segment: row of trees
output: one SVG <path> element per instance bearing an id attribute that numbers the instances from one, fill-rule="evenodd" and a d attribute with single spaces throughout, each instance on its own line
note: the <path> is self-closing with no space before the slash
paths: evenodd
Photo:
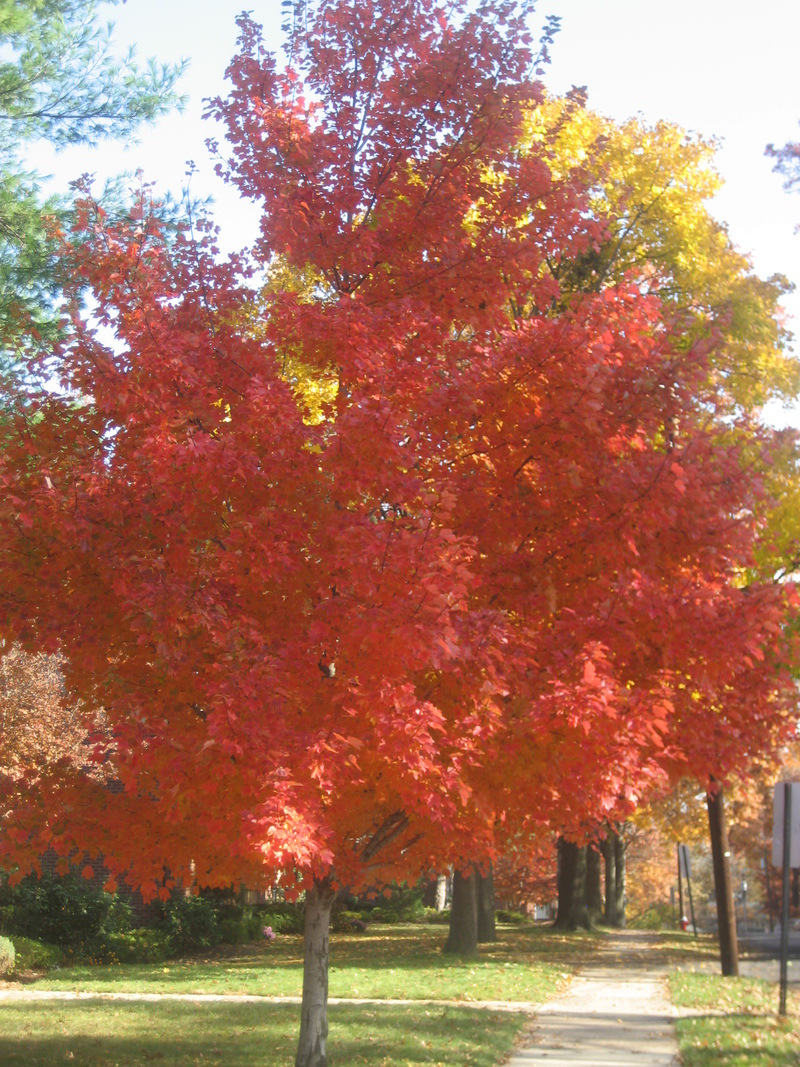
<path id="1" fill-rule="evenodd" d="M 70 313 L 60 338 L 6 378 L 0 449 L 0 638 L 31 651 L 57 652 L 87 740 L 79 758 L 15 764 L 2 775 L 2 855 L 25 871 L 50 846 L 65 858 L 94 847 L 114 874 L 165 897 L 177 883 L 273 885 L 306 894 L 306 957 L 298 1067 L 325 1064 L 328 920 L 336 891 L 453 866 L 460 872 L 530 848 L 553 831 L 579 846 L 680 777 L 723 780 L 793 733 L 794 590 L 773 577 L 794 567 L 795 516 L 777 491 L 794 476 L 794 438 L 766 430 L 753 415 L 767 397 L 797 391 L 797 365 L 786 357 L 775 311 L 786 283 L 757 279 L 703 205 L 715 182 L 710 146 L 669 126 L 615 125 L 589 112 L 580 94 L 549 100 L 536 80 L 529 3 L 325 0 L 291 6 L 283 65 L 265 49 L 258 25 L 243 15 L 230 95 L 209 108 L 228 130 L 227 180 L 263 206 L 261 233 L 247 256 L 222 260 L 207 219 L 173 232 L 145 189 L 126 213 L 110 213 L 85 192 L 60 237 L 61 286 Z"/>

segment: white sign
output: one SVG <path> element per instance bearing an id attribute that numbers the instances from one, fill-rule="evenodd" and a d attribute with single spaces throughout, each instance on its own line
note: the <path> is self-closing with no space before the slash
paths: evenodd
<path id="1" fill-rule="evenodd" d="M 691 864 L 688 846 L 684 845 L 678 845 L 679 866 L 680 874 L 685 880 L 691 878 Z"/>
<path id="2" fill-rule="evenodd" d="M 787 793 L 791 796 L 789 867 L 794 868 L 800 868 L 800 783 L 779 782 L 775 785 L 774 798 L 774 805 L 772 862 L 775 867 L 783 867 L 783 849 L 785 800 Z"/>

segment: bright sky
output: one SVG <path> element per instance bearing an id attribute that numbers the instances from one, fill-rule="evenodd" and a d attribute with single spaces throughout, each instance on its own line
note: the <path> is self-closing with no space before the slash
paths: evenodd
<path id="1" fill-rule="evenodd" d="M 620 120 L 641 112 L 647 120 L 665 119 L 722 141 L 718 164 L 726 183 L 712 210 L 727 225 L 735 243 L 753 258 L 754 268 L 763 276 L 781 272 L 800 285 L 800 235 L 793 232 L 800 219 L 800 194 L 786 194 L 763 151 L 766 144 L 800 139 L 800 0 L 761 0 L 756 6 L 736 0 L 538 0 L 541 18 L 551 13 L 562 17 L 561 30 L 552 49 L 552 64 L 544 80 L 554 92 L 586 84 L 591 107 Z M 134 44 L 141 59 L 152 56 L 163 62 L 191 60 L 181 88 L 189 97 L 184 115 L 167 117 L 133 146 L 105 145 L 99 152 L 69 151 L 55 157 L 44 148 L 32 161 L 61 185 L 88 169 L 102 178 L 139 167 L 162 188 L 181 189 L 188 159 L 199 167 L 191 185 L 196 195 L 213 194 L 224 247 L 234 248 L 247 242 L 256 230 L 257 212 L 216 180 L 204 140 L 215 131 L 201 119 L 204 98 L 225 92 L 224 70 L 236 47 L 235 17 L 248 0 L 128 0 L 124 7 L 109 9 L 120 45 Z M 279 44 L 280 0 L 249 0 L 254 17 L 264 24 L 269 38 Z M 785 304 L 800 336 L 800 294 L 794 294 Z M 800 426 L 800 411 L 791 414 L 792 423 Z M 790 417 L 772 413 L 778 422 Z"/>

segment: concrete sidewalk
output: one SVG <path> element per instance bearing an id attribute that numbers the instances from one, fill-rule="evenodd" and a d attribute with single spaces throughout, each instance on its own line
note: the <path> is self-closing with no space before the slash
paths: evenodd
<path id="1" fill-rule="evenodd" d="M 674 1013 L 667 996 L 664 970 L 652 962 L 653 951 L 649 935 L 633 931 L 621 931 L 609 937 L 600 956 L 574 978 L 567 992 L 539 1008 L 527 1046 L 517 1051 L 509 1062 L 508 1067 L 591 1065 L 598 1067 L 676 1067 L 680 1062 L 673 1024 Z"/>

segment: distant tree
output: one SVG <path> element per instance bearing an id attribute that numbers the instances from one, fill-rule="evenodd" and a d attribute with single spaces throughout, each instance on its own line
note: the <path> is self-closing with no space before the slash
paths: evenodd
<path id="1" fill-rule="evenodd" d="M 642 290 L 656 294 L 677 314 L 673 327 L 682 326 L 685 347 L 704 337 L 713 337 L 714 345 L 708 368 L 715 381 L 716 403 L 751 412 L 770 399 L 792 400 L 800 390 L 800 362 L 786 349 L 791 336 L 783 325 L 780 303 L 795 286 L 780 274 L 764 280 L 754 273 L 748 257 L 736 248 L 725 226 L 712 215 L 708 204 L 723 184 L 714 160 L 719 145 L 668 122 L 646 123 L 640 116 L 619 123 L 590 109 L 581 93 L 573 93 L 565 97 L 549 97 L 532 113 L 527 134 L 531 148 L 547 152 L 555 183 L 567 182 L 571 175 L 582 174 L 590 189 L 590 211 L 604 226 L 603 237 L 578 257 L 552 256 L 548 263 L 564 294 L 603 290 L 634 274 Z"/>
<path id="2" fill-rule="evenodd" d="M 796 142 L 788 142 L 780 148 L 776 148 L 773 144 L 769 144 L 766 149 L 766 154 L 776 160 L 774 169 L 783 176 L 785 180 L 784 185 L 787 190 L 792 190 L 800 187 L 800 141 Z"/>
<path id="3" fill-rule="evenodd" d="M 78 715 L 64 703 L 65 691 L 59 655 L 29 654 L 15 646 L 0 659 L 0 773 L 13 779 L 30 767 L 44 768 L 58 760 L 67 757 L 79 758 L 85 744 L 87 733 Z"/>
<path id="4" fill-rule="evenodd" d="M 21 347 L 52 336 L 55 326 L 53 299 L 58 289 L 54 271 L 53 219 L 68 209 L 68 196 L 43 197 L 40 177 L 25 165 L 26 147 L 43 139 L 60 148 L 73 144 L 93 145 L 107 137 L 130 137 L 138 126 L 177 104 L 173 88 L 181 69 L 159 66 L 152 61 L 140 68 L 131 52 L 119 59 L 113 54 L 112 25 L 99 23 L 97 0 L 0 0 L 0 295 L 0 359 L 12 359 Z"/>

